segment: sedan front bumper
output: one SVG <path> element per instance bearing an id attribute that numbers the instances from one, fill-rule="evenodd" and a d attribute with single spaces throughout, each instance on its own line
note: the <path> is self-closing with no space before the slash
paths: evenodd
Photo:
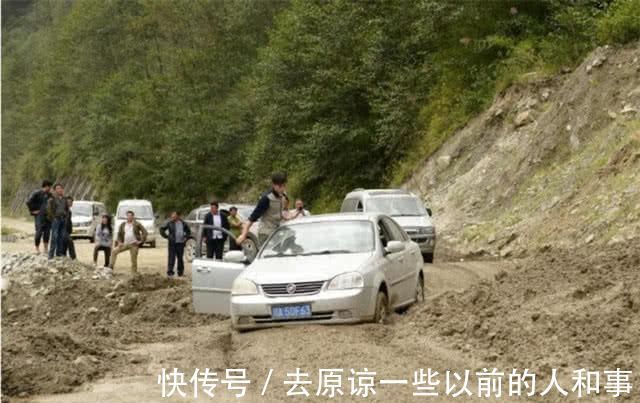
<path id="1" fill-rule="evenodd" d="M 366 287 L 358 289 L 328 291 L 324 290 L 312 295 L 288 296 L 281 296 L 273 297 L 262 294 L 231 297 L 231 311 L 232 327 L 242 330 L 287 325 L 314 324 L 343 324 L 360 322 L 372 320 L 375 309 L 375 298 L 378 290 Z M 296 304 L 311 304 L 311 317 L 296 319 L 273 319 L 271 309 L 275 306 L 298 305 Z"/>

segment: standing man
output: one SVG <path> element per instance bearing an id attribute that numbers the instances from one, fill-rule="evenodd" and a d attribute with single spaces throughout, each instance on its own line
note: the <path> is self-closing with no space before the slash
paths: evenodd
<path id="1" fill-rule="evenodd" d="M 177 260 L 177 273 L 178 277 L 182 277 L 184 274 L 184 260 L 183 260 L 185 244 L 186 240 L 191 237 L 191 231 L 188 225 L 182 219 L 179 211 L 175 211 L 171 213 L 170 219 L 164 225 L 160 227 L 160 233 L 163 238 L 168 239 L 168 264 L 167 275 L 171 278 L 174 274 L 174 269 L 176 258 Z"/>
<path id="2" fill-rule="evenodd" d="M 130 252 L 131 262 L 131 270 L 133 274 L 137 274 L 137 259 L 139 247 L 146 241 L 147 232 L 143 225 L 136 221 L 134 215 L 133 211 L 127 211 L 126 215 L 127 220 L 120 225 L 117 235 L 116 245 L 111 254 L 110 267 L 113 270 L 115 266 L 116 260 L 118 254 L 128 250 Z"/>
<path id="3" fill-rule="evenodd" d="M 306 216 L 310 216 L 311 214 L 309 211 L 304 208 L 304 204 L 302 200 L 300 199 L 296 199 L 295 204 L 295 209 L 289 211 L 289 219 L 292 220 L 297 218 Z"/>
<path id="4" fill-rule="evenodd" d="M 283 209 L 284 203 L 283 196 L 286 191 L 287 176 L 283 173 L 274 173 L 272 176 L 272 188 L 261 196 L 254 210 L 245 224 L 241 235 L 237 238 L 236 242 L 240 244 L 245 240 L 252 225 L 261 218 L 260 227 L 258 231 L 258 247 L 264 244 L 266 240 L 280 225 L 283 220 Z"/>
<path id="5" fill-rule="evenodd" d="M 234 206 L 229 209 L 230 214 L 228 218 L 230 226 L 230 229 L 233 235 L 236 240 L 242 232 L 243 222 L 238 213 L 238 208 Z M 235 239 L 231 238 L 230 239 L 230 245 L 229 250 L 242 250 L 242 246 L 236 243 Z"/>
<path id="6" fill-rule="evenodd" d="M 54 187 L 54 195 L 49 199 L 47 207 L 47 215 L 48 219 L 51 223 L 51 239 L 48 258 L 51 259 L 55 256 L 64 256 L 64 242 L 66 235 L 66 222 L 69 211 L 66 198 L 64 196 L 64 186 L 58 183 Z"/>
<path id="7" fill-rule="evenodd" d="M 204 231 L 204 238 L 206 243 L 207 253 L 207 258 L 214 258 L 214 254 L 217 260 L 222 260 L 223 257 L 224 245 L 228 236 L 225 232 L 216 229 L 206 228 Z M 210 212 L 207 213 L 204 219 L 204 225 L 212 225 L 229 230 L 230 226 L 227 217 L 219 212 L 219 203 L 215 200 L 210 203 Z"/>
<path id="8" fill-rule="evenodd" d="M 68 251 L 69 256 L 72 260 L 76 259 L 75 245 L 71 236 L 73 231 L 72 214 L 72 207 L 74 200 L 72 196 L 67 196 L 66 198 L 68 210 L 69 210 L 66 220 L 65 227 L 65 236 L 64 240 L 63 257 Z"/>
<path id="9" fill-rule="evenodd" d="M 30 213 L 34 217 L 35 225 L 35 243 L 36 253 L 40 253 L 40 243 L 42 239 L 45 253 L 48 252 L 50 235 L 51 233 L 51 224 L 47 216 L 47 210 L 49 198 L 51 197 L 51 182 L 45 179 L 42 183 L 42 188 L 33 192 L 26 203 Z"/>

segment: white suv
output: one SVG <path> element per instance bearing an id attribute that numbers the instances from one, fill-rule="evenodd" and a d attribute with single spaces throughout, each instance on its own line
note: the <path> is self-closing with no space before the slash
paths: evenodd
<path id="1" fill-rule="evenodd" d="M 156 248 L 156 235 L 157 233 L 155 220 L 159 217 L 154 214 L 154 212 L 151 201 L 132 199 L 130 200 L 123 200 L 118 203 L 115 217 L 114 228 L 114 232 L 117 233 L 121 224 L 126 220 L 126 215 L 127 211 L 131 211 L 135 214 L 135 219 L 144 226 L 148 233 L 146 241 L 152 248 Z"/>
<path id="2" fill-rule="evenodd" d="M 420 247 L 425 262 L 432 263 L 436 240 L 436 232 L 431 217 L 431 211 L 426 208 L 418 197 L 409 191 L 402 189 L 356 189 L 346 195 L 341 208 L 341 212 L 374 212 L 389 215 L 395 220 Z"/>

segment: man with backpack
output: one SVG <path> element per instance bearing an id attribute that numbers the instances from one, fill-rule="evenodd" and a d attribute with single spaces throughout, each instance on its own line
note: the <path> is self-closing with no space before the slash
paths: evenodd
<path id="1" fill-rule="evenodd" d="M 243 241 L 247 238 L 251 226 L 260 219 L 260 227 L 258 231 L 258 239 L 259 247 L 263 245 L 267 239 L 280 225 L 284 220 L 283 212 L 285 203 L 285 197 L 287 181 L 287 176 L 283 173 L 274 173 L 272 176 L 272 187 L 261 196 L 253 212 L 245 223 L 241 234 L 236 239 L 237 244 L 241 245 Z"/>
<path id="2" fill-rule="evenodd" d="M 44 247 L 44 251 L 47 252 L 48 250 L 51 231 L 51 223 L 47 217 L 47 209 L 48 201 L 51 196 L 51 182 L 45 179 L 42 183 L 42 188 L 37 190 L 32 193 L 26 203 L 28 209 L 30 213 L 34 218 L 35 226 L 35 245 L 36 253 L 40 253 L 40 244 L 42 240 Z"/>

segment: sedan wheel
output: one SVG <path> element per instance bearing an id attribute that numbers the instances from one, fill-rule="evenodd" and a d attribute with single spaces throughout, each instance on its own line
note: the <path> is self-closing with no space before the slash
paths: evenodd
<path id="1" fill-rule="evenodd" d="M 383 323 L 386 321 L 389 314 L 388 299 L 385 293 L 379 291 L 377 295 L 375 312 L 374 321 L 376 323 Z"/>
<path id="2" fill-rule="evenodd" d="M 424 286 L 424 282 L 422 276 L 419 276 L 416 286 L 416 290 L 415 303 L 418 304 L 422 303 L 425 299 Z"/>

